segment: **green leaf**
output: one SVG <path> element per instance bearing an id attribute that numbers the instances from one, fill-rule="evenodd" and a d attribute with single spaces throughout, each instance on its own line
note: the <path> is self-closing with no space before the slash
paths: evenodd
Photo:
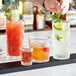
<path id="1" fill-rule="evenodd" d="M 57 11 L 56 16 L 58 19 L 61 17 L 61 14 L 58 12 Z"/>
<path id="2" fill-rule="evenodd" d="M 56 35 L 56 39 L 59 41 L 60 41 L 64 38 L 62 36 L 58 35 Z"/>
<path id="3" fill-rule="evenodd" d="M 54 20 L 58 19 L 54 16 L 50 14 L 49 17 L 50 17 Z"/>
<path id="4" fill-rule="evenodd" d="M 42 9 L 41 11 L 40 9 L 41 13 L 45 13 L 43 14 L 47 15 L 47 12 Z"/>
<path id="5" fill-rule="evenodd" d="M 12 16 L 12 12 L 10 11 L 6 11 L 6 15 L 8 16 Z"/>
<path id="6" fill-rule="evenodd" d="M 55 16 L 51 14 L 47 14 L 49 13 L 47 12 L 46 11 L 42 9 L 41 11 L 40 9 L 41 13 L 45 13 L 44 14 L 49 16 L 50 17 L 54 20 L 56 21 L 54 22 L 60 22 L 64 20 L 61 19 L 61 15 L 58 11 Z"/>
<path id="7" fill-rule="evenodd" d="M 56 19 L 55 23 L 63 21 L 62 19 Z"/>

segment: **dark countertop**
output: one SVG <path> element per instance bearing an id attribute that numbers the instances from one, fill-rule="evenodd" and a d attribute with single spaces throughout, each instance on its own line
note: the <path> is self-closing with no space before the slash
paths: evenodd
<path id="1" fill-rule="evenodd" d="M 71 54 L 71 55 L 70 59 L 66 60 L 55 60 L 51 57 L 50 56 L 50 61 L 46 63 L 39 64 L 35 63 L 33 65 L 29 66 L 22 66 L 20 62 L 21 61 L 7 63 L 0 64 L 0 74 L 4 74 L 16 72 L 23 71 L 31 70 L 36 69 L 48 67 L 56 66 L 63 65 L 67 64 L 76 63 L 76 54 Z"/>

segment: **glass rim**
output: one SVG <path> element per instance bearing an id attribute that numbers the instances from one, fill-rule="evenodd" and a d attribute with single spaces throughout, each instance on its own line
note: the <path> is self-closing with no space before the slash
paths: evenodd
<path id="1" fill-rule="evenodd" d="M 33 34 L 31 35 L 33 36 L 29 36 L 29 39 L 37 40 L 35 39 L 40 40 L 46 40 L 50 39 L 50 37 L 46 35 L 42 35 L 39 33 L 35 33 Z"/>
<path id="2" fill-rule="evenodd" d="M 55 21 L 52 21 L 52 26 L 54 24 L 63 23 L 61 24 L 66 24 L 70 25 L 70 23 L 71 22 L 67 21 L 55 22 L 57 20 L 53 20 Z"/>
<path id="3" fill-rule="evenodd" d="M 23 52 L 33 52 L 33 48 L 27 48 L 23 47 L 25 48 L 20 48 L 20 51 Z"/>
<path id="4" fill-rule="evenodd" d="M 69 21 L 65 20 L 60 21 L 62 22 L 69 23 Z M 52 20 L 52 22 L 55 22 L 57 20 Z M 59 23 L 58 21 L 57 23 Z"/>
<path id="5" fill-rule="evenodd" d="M 15 21 L 11 21 L 7 20 L 6 23 L 6 25 L 11 22 L 17 24 L 23 24 L 24 26 L 24 21 L 22 20 Z"/>

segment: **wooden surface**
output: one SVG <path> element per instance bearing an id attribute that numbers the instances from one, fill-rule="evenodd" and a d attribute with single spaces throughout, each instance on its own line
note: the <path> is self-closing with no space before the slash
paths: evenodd
<path id="1" fill-rule="evenodd" d="M 34 30 L 26 31 L 26 30 L 23 32 L 31 32 L 42 31 L 46 31 L 53 30 L 48 26 L 46 26 L 45 29 L 39 30 Z M 5 35 L 6 33 L 6 31 L 0 31 L 0 35 Z M 71 28 L 76 28 L 76 25 L 71 25 Z"/>
<path id="2" fill-rule="evenodd" d="M 24 30 L 24 32 L 31 32 L 42 31 L 47 31 L 51 30 L 51 28 L 47 26 L 46 25 L 45 29 L 39 30 L 32 30 L 28 31 Z M 0 35 L 5 35 L 6 33 L 6 31 L 2 31 L 1 30 Z"/>

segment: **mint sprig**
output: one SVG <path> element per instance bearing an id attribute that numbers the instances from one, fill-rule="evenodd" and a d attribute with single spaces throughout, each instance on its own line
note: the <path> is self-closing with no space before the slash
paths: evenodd
<path id="1" fill-rule="evenodd" d="M 57 19 L 60 19 L 61 15 L 58 11 L 56 14 Z"/>
<path id="2" fill-rule="evenodd" d="M 61 15 L 58 11 L 55 15 L 50 14 L 48 15 L 48 13 L 42 9 L 41 12 L 45 14 L 46 15 L 47 15 L 52 18 L 54 20 L 56 21 L 54 22 L 62 22 L 64 20 L 61 19 Z"/>
<path id="3" fill-rule="evenodd" d="M 58 19 L 54 16 L 55 15 L 50 14 L 49 13 L 49 17 L 50 17 L 54 20 Z"/>

